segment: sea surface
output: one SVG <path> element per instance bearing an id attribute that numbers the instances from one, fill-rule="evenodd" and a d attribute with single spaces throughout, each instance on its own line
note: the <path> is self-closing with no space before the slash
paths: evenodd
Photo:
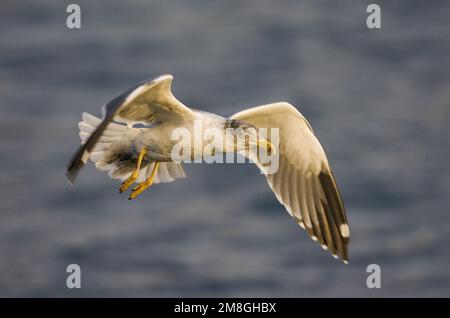
<path id="1" fill-rule="evenodd" d="M 81 6 L 82 28 L 74 31 L 66 27 L 68 1 L 0 1 L 0 296 L 9 297 L 111 297 L 198 297 L 202 296 L 315 297 L 412 297 L 450 297 L 450 37 L 450 1 L 377 1 L 382 10 L 382 29 L 366 28 L 366 6 L 373 1 L 275 1 L 259 0 L 237 1 L 143 1 L 73 1 Z M 248 164 L 185 165 L 187 178 L 153 187 L 133 202 L 117 192 L 120 184 L 88 164 L 72 187 L 64 179 L 65 166 L 79 144 L 77 124 L 83 110 L 99 116 L 101 106 L 136 82 L 165 73 L 174 74 L 173 93 L 188 106 L 227 116 L 246 107 L 283 100 L 293 103 L 309 120 L 328 155 L 345 202 L 352 235 L 349 266 L 335 260 L 308 237 L 279 204 L 255 166 Z M 82 287 L 75 290 L 66 288 L 66 266 L 73 263 L 81 266 Z M 381 289 L 366 288 L 367 265 L 378 264 L 381 268 Z"/>

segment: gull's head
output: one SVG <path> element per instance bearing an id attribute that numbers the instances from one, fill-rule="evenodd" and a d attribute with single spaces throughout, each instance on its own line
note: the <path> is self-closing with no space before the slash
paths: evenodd
<path id="1" fill-rule="evenodd" d="M 253 147 L 257 149 L 261 147 L 266 151 L 270 153 L 275 152 L 275 149 L 271 143 L 265 138 L 261 136 L 258 129 L 254 126 L 246 122 L 232 119 L 227 119 L 224 126 L 226 142 L 224 146 L 225 147 L 224 151 L 229 153 L 234 152 L 248 150 Z"/>

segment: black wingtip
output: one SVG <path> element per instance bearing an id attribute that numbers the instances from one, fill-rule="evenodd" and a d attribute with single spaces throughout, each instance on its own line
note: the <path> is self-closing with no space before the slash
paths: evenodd
<path id="1" fill-rule="evenodd" d="M 84 165 L 84 163 L 81 158 L 84 151 L 83 149 L 80 149 L 73 157 L 68 166 L 66 171 L 65 176 L 69 184 L 73 185 L 78 174 L 81 169 Z"/>
<path id="2" fill-rule="evenodd" d="M 75 179 L 76 179 L 76 175 L 70 173 L 70 171 L 68 171 L 65 173 L 65 177 L 69 184 L 73 186 Z"/>

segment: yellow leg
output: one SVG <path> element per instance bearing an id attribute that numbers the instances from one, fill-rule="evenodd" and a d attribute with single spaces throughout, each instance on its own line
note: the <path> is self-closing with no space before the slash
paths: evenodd
<path id="1" fill-rule="evenodd" d="M 142 161 L 144 157 L 147 153 L 148 151 L 146 147 L 144 145 L 141 150 L 139 154 L 136 167 L 129 178 L 123 182 L 119 190 L 120 194 L 121 193 L 125 191 L 134 183 L 138 176 Z"/>
<path id="2" fill-rule="evenodd" d="M 155 162 L 153 169 L 149 177 L 143 182 L 139 184 L 139 185 L 132 189 L 132 192 L 129 197 L 129 200 L 136 198 L 137 196 L 145 190 L 152 185 L 154 176 L 155 176 L 157 170 L 159 165 L 159 162 Z"/>

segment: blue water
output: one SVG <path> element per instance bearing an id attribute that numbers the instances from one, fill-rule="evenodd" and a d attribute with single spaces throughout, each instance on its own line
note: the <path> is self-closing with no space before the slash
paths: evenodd
<path id="1" fill-rule="evenodd" d="M 284 296 L 291 297 L 324 296 L 329 297 L 450 296 L 450 149 L 449 145 L 450 97 L 450 1 L 378 1 L 382 8 L 382 30 L 368 30 L 365 24 L 367 1 L 117 1 L 76 1 L 82 8 L 82 30 L 68 30 L 65 25 L 67 1 L 2 1 L 0 5 L 0 143 L 2 168 L 0 182 L 0 296 L 162 296 Z M 79 143 L 77 123 L 83 110 L 99 115 L 101 105 L 131 85 L 161 72 L 174 74 L 173 93 L 188 106 L 227 115 L 246 107 L 281 100 L 293 102 L 310 121 L 332 164 L 345 202 L 352 234 L 348 267 L 326 253 L 301 230 L 278 203 L 256 168 L 250 165 L 186 165 L 187 179 L 153 187 L 137 200 L 128 202 L 126 195 L 118 195 L 119 184 L 89 164 L 72 188 L 62 176 L 68 160 Z M 365 286 L 367 264 L 378 263 L 382 270 L 382 289 L 370 290 Z M 66 289 L 66 265 L 73 263 L 82 266 L 82 289 Z"/>

